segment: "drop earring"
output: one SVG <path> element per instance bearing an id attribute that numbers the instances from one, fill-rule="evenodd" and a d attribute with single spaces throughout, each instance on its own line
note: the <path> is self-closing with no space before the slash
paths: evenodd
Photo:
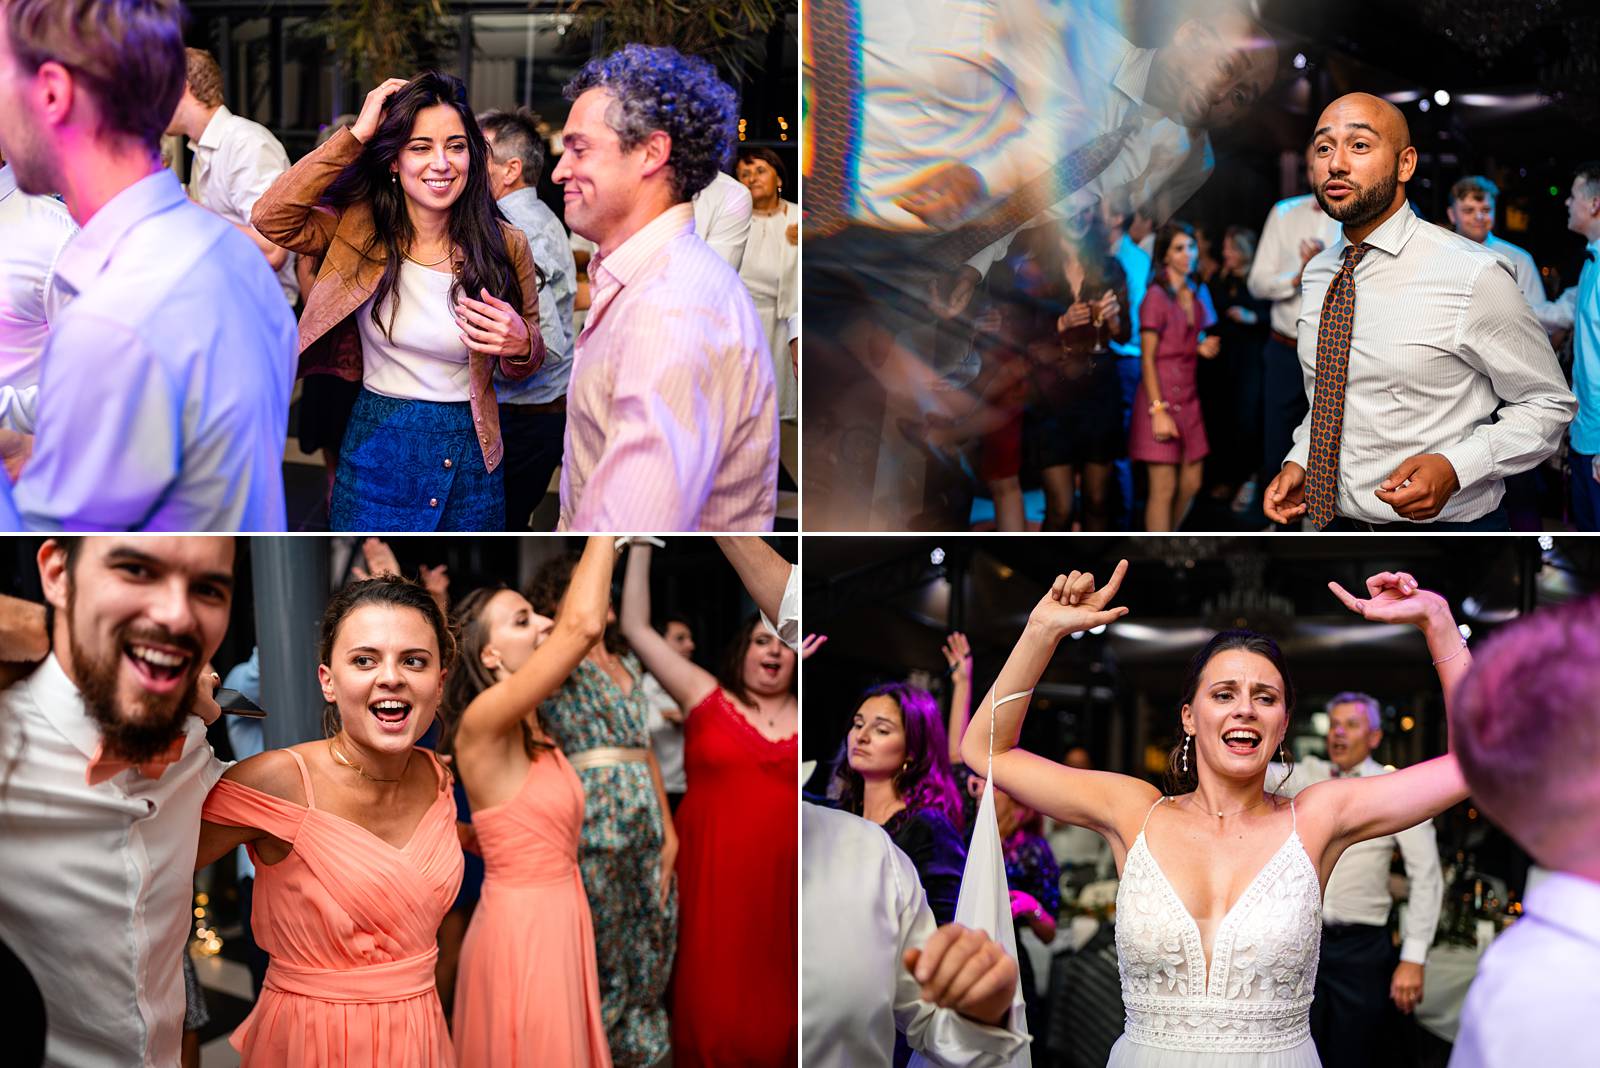
<path id="1" fill-rule="evenodd" d="M 1182 756 L 1182 772 L 1186 775 L 1188 771 L 1188 762 L 1187 758 L 1192 735 L 1185 733 Z"/>

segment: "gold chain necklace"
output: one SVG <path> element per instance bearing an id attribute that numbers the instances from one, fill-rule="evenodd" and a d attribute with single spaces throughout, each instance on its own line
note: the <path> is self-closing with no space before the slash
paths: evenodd
<path id="1" fill-rule="evenodd" d="M 1234 812 L 1225 814 L 1228 816 L 1235 816 L 1251 810 L 1259 806 L 1269 800 L 1268 796 L 1264 795 L 1261 799 L 1252 804 Z M 1213 814 L 1219 819 L 1223 819 L 1225 815 L 1222 811 L 1217 811 Z M 1197 795 L 1191 794 L 1191 799 Z M 1197 799 L 1194 804 L 1199 804 Z M 1204 807 L 1201 811 L 1207 811 Z"/>
<path id="2" fill-rule="evenodd" d="M 408 248 L 404 253 L 405 257 L 413 262 L 425 267 L 431 268 L 443 263 L 453 255 L 454 250 L 453 245 L 447 249 L 446 254 L 437 260 L 430 262 L 425 262 L 418 259 L 412 255 Z"/>
<path id="3" fill-rule="evenodd" d="M 376 777 L 366 773 L 361 765 L 350 760 L 346 757 L 335 747 L 333 738 L 328 738 L 328 745 L 330 754 L 335 763 L 353 770 L 361 777 L 373 782 L 388 783 L 398 782 L 403 779 L 404 771 L 401 777 L 390 779 Z M 407 764 L 409 767 L 409 753 Z"/>

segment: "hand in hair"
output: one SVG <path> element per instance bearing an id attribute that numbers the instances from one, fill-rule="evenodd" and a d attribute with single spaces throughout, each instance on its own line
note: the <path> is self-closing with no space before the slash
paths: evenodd
<path id="1" fill-rule="evenodd" d="M 400 78 L 388 78 L 367 95 L 357 120 L 350 128 L 352 134 L 363 143 L 367 142 L 377 131 L 381 122 L 382 113 L 389 97 L 408 84 L 408 80 Z"/>
<path id="2" fill-rule="evenodd" d="M 1072 571 L 1069 575 L 1058 575 L 1051 588 L 1034 608 L 1029 618 L 1029 625 L 1043 628 L 1046 632 L 1059 637 L 1111 623 L 1127 614 L 1126 606 L 1110 607 L 1109 603 L 1118 591 L 1127 569 L 1127 560 L 1121 560 L 1104 586 L 1096 588 L 1093 575 L 1087 572 Z"/>
<path id="3" fill-rule="evenodd" d="M 483 288 L 480 292 L 482 301 L 462 295 L 456 306 L 456 321 L 461 330 L 461 340 L 471 351 L 518 360 L 529 358 L 532 353 L 529 330 L 521 313 Z"/>

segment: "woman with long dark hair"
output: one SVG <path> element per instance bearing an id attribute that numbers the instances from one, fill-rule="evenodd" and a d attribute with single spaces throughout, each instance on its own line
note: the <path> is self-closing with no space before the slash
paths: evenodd
<path id="1" fill-rule="evenodd" d="M 754 615 L 740 629 L 717 676 L 677 653 L 650 625 L 649 569 L 652 547 L 637 542 L 630 548 L 621 604 L 621 631 L 649 671 L 687 713 L 685 728 L 685 767 L 688 789 L 676 815 L 681 838 L 678 866 L 681 905 L 677 961 L 673 982 L 673 1063 L 684 1068 L 758 1068 L 795 1064 L 799 1048 L 797 1007 L 798 841 L 795 814 L 798 776 L 796 654 Z"/>
<path id="2" fill-rule="evenodd" d="M 1209 282 L 1219 320 L 1212 331 L 1220 340 L 1219 356 L 1199 366 L 1198 391 L 1211 451 L 1204 463 L 1204 483 L 1215 500 L 1233 503 L 1235 512 L 1245 512 L 1254 497 L 1262 450 L 1263 398 L 1262 349 L 1269 332 L 1270 302 L 1255 299 L 1248 290 L 1247 279 L 1255 255 L 1257 240 L 1254 231 L 1240 226 L 1228 226 L 1223 237 L 1221 266 Z M 1259 517 L 1249 520 L 1259 527 Z"/>
<path id="3" fill-rule="evenodd" d="M 605 630 L 615 549 L 611 537 L 590 537 L 553 624 L 515 590 L 489 587 L 465 596 L 454 614 L 460 662 L 446 685 L 446 719 L 439 749 L 451 753 L 466 789 L 486 873 L 481 896 L 461 948 L 451 1036 L 462 1068 L 561 1065 L 577 1068 L 609 1068 L 611 1061 L 601 1013 L 592 918 L 579 869 L 578 852 L 585 805 L 582 781 L 542 724 L 537 707 L 561 686 Z"/>
<path id="4" fill-rule="evenodd" d="M 270 959 L 259 1001 L 230 1039 L 246 1068 L 291 1065 L 307 1068 L 439 1068 L 456 1062 L 435 984 L 436 934 L 463 877 L 450 774 L 431 752 L 415 745 L 435 719 L 455 647 L 442 611 L 424 587 L 394 575 L 354 582 L 332 597 L 321 622 L 318 674 L 326 704 L 323 739 L 258 754 L 230 767 L 212 790 L 203 808 L 196 869 L 203 868 L 244 843 L 257 869 L 251 929 Z"/>
<path id="5" fill-rule="evenodd" d="M 1152 279 L 1139 312 L 1141 339 L 1141 382 L 1132 413 L 1129 457 L 1145 463 L 1148 474 L 1145 521 L 1147 531 L 1176 530 L 1201 484 L 1204 457 L 1209 453 L 1197 387 L 1197 360 L 1215 358 L 1221 345 L 1215 336 L 1200 338 L 1216 321 L 1208 289 L 1192 279 L 1198 252 L 1191 226 L 1173 221 L 1157 232 Z"/>
<path id="6" fill-rule="evenodd" d="M 336 530 L 498 530 L 503 528 L 502 446 L 493 382 L 496 374 L 516 380 L 534 372 L 545 354 L 537 323 L 539 278 L 526 237 L 499 214 L 489 189 L 486 146 L 459 79 L 429 71 L 408 81 L 391 78 L 368 94 L 358 119 L 284 173 L 257 203 L 251 218 L 259 232 L 285 248 L 323 260 L 300 321 L 301 375 L 331 374 L 363 384 L 340 448 L 329 523 Z"/>
<path id="7" fill-rule="evenodd" d="M 887 683 L 865 690 L 835 762 L 828 792 L 841 808 L 882 826 L 915 864 L 931 910 L 940 925 L 953 921 L 966 854 L 961 830 L 965 822 L 962 800 L 951 769 L 944 725 L 936 702 L 928 691 L 903 683 Z"/>
<path id="8" fill-rule="evenodd" d="M 1128 609 L 1110 606 L 1128 566 L 1123 560 L 1102 588 L 1086 572 L 1060 576 L 1032 611 L 1023 633 L 963 738 L 962 755 L 977 768 L 992 762 L 993 782 L 1019 801 L 1056 819 L 1095 830 L 1109 841 L 1119 872 L 1116 935 L 1127 1027 L 1111 1053 L 1109 1068 L 1319 1068 L 1309 1024 L 1321 930 L 1322 893 L 1337 861 L 1349 846 L 1412 826 L 1465 799 L 1468 791 L 1454 752 L 1383 776 L 1328 780 L 1285 800 L 1267 782 L 1269 761 L 1281 751 L 1296 699 L 1291 675 L 1275 641 L 1243 629 L 1219 633 L 1192 659 L 1178 710 L 1184 741 L 1172 751 L 1173 786 L 1166 795 L 1141 778 L 1072 768 L 1016 748 L 1031 691 L 1066 635 L 1117 621 Z M 1413 625 L 1423 632 L 1447 705 L 1471 660 L 1445 600 L 1402 572 L 1369 577 L 1366 598 L 1353 597 L 1335 582 L 1328 586 L 1347 607 L 1370 621 Z"/>

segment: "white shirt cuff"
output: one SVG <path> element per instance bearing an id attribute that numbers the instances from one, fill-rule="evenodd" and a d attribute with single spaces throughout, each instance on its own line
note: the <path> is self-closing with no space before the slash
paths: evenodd
<path id="1" fill-rule="evenodd" d="M 1400 960 L 1404 962 L 1425 965 L 1430 942 L 1421 938 L 1408 937 L 1403 939 L 1401 947 Z"/>

